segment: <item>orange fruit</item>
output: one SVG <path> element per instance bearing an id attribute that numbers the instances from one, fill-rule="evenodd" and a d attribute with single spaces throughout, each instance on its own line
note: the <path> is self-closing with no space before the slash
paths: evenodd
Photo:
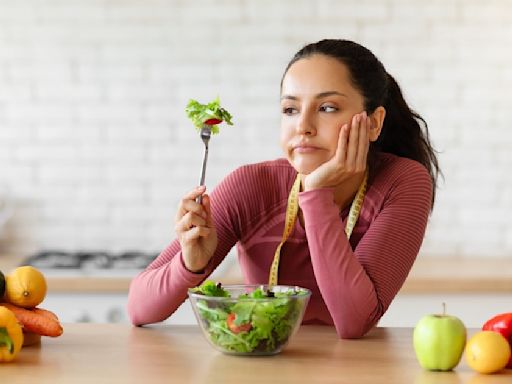
<path id="1" fill-rule="evenodd" d="M 6 282 L 5 297 L 7 301 L 15 305 L 25 308 L 33 308 L 40 304 L 45 298 L 47 291 L 47 284 L 44 275 L 37 269 L 31 266 L 23 266 L 17 268 L 10 274 L 6 277 Z"/>
<path id="2" fill-rule="evenodd" d="M 501 334 L 491 331 L 479 331 L 468 340 L 465 350 L 466 363 L 475 371 L 486 374 L 497 372 L 503 369 L 507 364 L 511 354 L 511 349 L 506 339 Z"/>

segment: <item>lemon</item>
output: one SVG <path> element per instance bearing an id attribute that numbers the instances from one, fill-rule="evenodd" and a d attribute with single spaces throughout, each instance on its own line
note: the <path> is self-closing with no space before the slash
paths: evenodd
<path id="1" fill-rule="evenodd" d="M 511 349 L 506 339 L 501 334 L 491 331 L 479 331 L 470 338 L 466 345 L 465 354 L 467 364 L 475 371 L 486 374 L 501 371 L 507 364 L 511 354 Z"/>
<path id="2" fill-rule="evenodd" d="M 33 308 L 40 304 L 44 299 L 47 292 L 47 284 L 44 275 L 37 269 L 31 266 L 24 266 L 16 268 L 11 274 L 6 276 L 6 283 L 5 296 L 7 301 L 15 305 L 26 308 Z"/>

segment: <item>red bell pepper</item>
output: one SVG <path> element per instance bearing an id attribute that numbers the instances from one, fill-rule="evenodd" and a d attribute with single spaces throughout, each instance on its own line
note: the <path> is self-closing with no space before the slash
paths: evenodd
<path id="1" fill-rule="evenodd" d="M 486 321 L 481 330 L 488 330 L 493 331 L 499 333 L 506 338 L 512 349 L 512 313 L 504 313 L 495 316 L 492 318 Z M 507 365 L 507 368 L 512 368 L 512 355 Z"/>

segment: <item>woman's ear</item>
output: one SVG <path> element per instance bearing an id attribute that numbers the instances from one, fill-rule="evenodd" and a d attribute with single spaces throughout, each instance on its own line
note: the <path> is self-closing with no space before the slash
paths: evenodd
<path id="1" fill-rule="evenodd" d="M 383 125 L 386 113 L 385 107 L 379 106 L 374 111 L 370 116 L 371 125 L 370 128 L 369 138 L 371 142 L 375 141 L 379 138 Z"/>

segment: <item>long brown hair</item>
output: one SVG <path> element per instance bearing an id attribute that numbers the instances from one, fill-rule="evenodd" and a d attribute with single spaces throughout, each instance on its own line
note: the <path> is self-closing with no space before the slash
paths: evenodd
<path id="1" fill-rule="evenodd" d="M 286 67 L 283 78 L 292 64 L 299 60 L 317 54 L 328 56 L 336 59 L 348 67 L 353 85 L 360 91 L 364 98 L 365 108 L 369 116 L 377 107 L 382 106 L 387 110 L 380 136 L 376 142 L 371 143 L 369 156 L 370 162 L 375 162 L 375 154 L 380 151 L 390 153 L 417 161 L 426 167 L 430 175 L 433 187 L 432 208 L 434 204 L 437 182 L 440 170 L 436 152 L 431 143 L 427 123 L 420 115 L 409 107 L 396 80 L 386 71 L 382 63 L 369 49 L 349 40 L 327 39 L 307 45 L 297 52 Z"/>

